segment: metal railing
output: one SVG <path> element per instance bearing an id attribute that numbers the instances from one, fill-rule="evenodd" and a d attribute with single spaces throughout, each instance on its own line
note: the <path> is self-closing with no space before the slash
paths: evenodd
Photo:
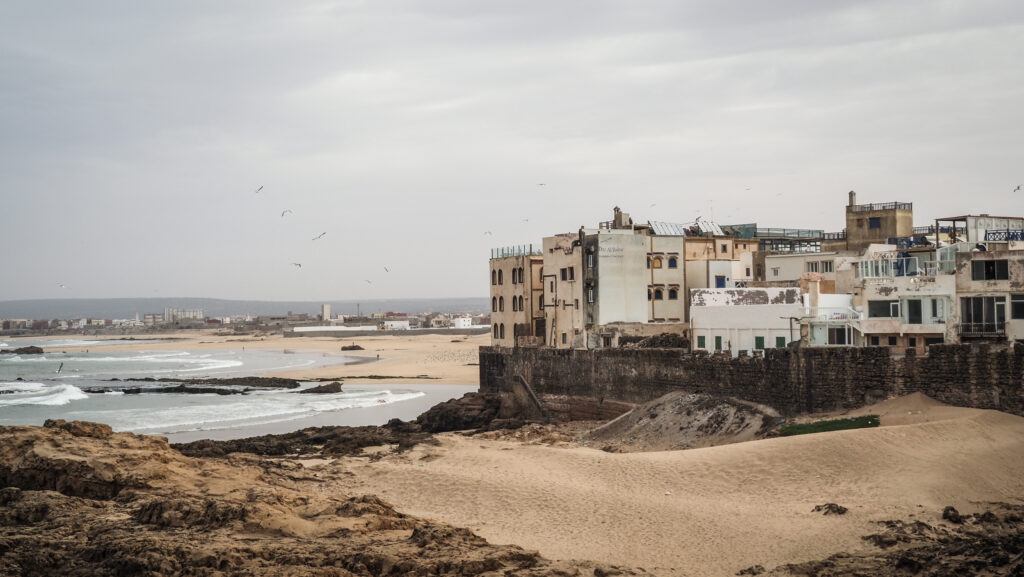
<path id="1" fill-rule="evenodd" d="M 532 244 L 507 247 L 493 248 L 491 250 L 491 259 L 498 258 L 524 256 L 539 256 L 543 254 L 542 247 L 532 245 Z"/>
<path id="2" fill-rule="evenodd" d="M 1024 230 L 1015 230 L 1008 229 L 1004 230 L 985 230 L 985 241 L 999 242 L 1018 241 L 1024 241 Z"/>
<path id="3" fill-rule="evenodd" d="M 847 307 L 808 307 L 804 318 L 813 321 L 830 321 L 844 322 L 854 320 L 860 320 L 862 317 L 862 313 L 851 308 Z"/>
<path id="4" fill-rule="evenodd" d="M 960 335 L 965 335 L 985 336 L 990 335 L 1001 335 L 1005 333 L 1005 321 L 996 321 L 992 322 L 961 322 L 958 329 Z"/>
<path id="5" fill-rule="evenodd" d="M 939 226 L 939 233 L 948 234 L 951 232 L 955 232 L 958 234 L 966 234 L 966 227 Z M 935 225 L 928 225 L 930 226 L 913 227 L 913 234 L 917 235 L 926 234 L 935 234 Z"/>
<path id="6" fill-rule="evenodd" d="M 862 260 L 857 262 L 857 277 L 864 278 L 895 277 L 925 275 L 926 271 L 920 264 L 920 260 L 916 257 L 907 257 L 903 258 L 881 259 L 870 259 Z"/>
<path id="7" fill-rule="evenodd" d="M 868 212 L 886 210 L 912 210 L 912 203 L 898 202 L 890 202 L 886 203 L 866 204 L 849 206 L 850 212 Z"/>
<path id="8" fill-rule="evenodd" d="M 845 240 L 847 237 L 847 232 L 848 231 L 844 230 L 839 232 L 831 232 L 823 234 L 823 240 Z"/>
<path id="9" fill-rule="evenodd" d="M 799 229 L 777 228 L 757 228 L 755 232 L 757 238 L 798 238 L 819 239 L 823 237 L 825 231 L 817 229 Z"/>

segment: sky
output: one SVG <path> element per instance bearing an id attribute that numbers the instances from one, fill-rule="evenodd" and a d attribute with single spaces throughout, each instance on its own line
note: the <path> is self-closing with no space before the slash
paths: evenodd
<path id="1" fill-rule="evenodd" d="M 758 1 L 608 0 L 392 0 L 170 2 L 16 0 L 0 3 L 0 299 L 174 297 L 280 300 L 471 297 L 488 295 L 488 260 L 491 248 L 541 242 L 541 238 L 610 220 L 615 205 L 635 219 L 690 223 L 699 215 L 721 223 L 842 230 L 848 190 L 856 190 L 858 203 L 912 201 L 917 225 L 962 214 L 1024 215 L 1024 137 L 1024 2 L 1013 0 Z"/>

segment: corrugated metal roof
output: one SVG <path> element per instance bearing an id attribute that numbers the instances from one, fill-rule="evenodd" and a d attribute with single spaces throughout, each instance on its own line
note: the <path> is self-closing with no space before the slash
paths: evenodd
<path id="1" fill-rule="evenodd" d="M 662 236 L 688 236 L 688 226 L 682 224 L 653 221 L 648 221 L 648 224 L 655 235 Z"/>
<path id="2" fill-rule="evenodd" d="M 716 223 L 698 216 L 695 223 L 699 231 L 703 234 L 710 233 L 716 236 L 723 236 L 724 232 Z"/>

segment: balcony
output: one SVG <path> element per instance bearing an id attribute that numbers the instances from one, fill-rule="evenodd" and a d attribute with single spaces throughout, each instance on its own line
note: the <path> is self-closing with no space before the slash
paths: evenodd
<path id="1" fill-rule="evenodd" d="M 1024 241 L 1024 230 L 1013 230 L 1008 229 L 1004 230 L 985 230 L 985 241 L 992 242 Z"/>
<path id="2" fill-rule="evenodd" d="M 970 337 L 979 337 L 1000 336 L 1005 335 L 1005 321 L 993 321 L 991 322 L 961 322 L 958 329 L 960 335 Z"/>
<path id="3" fill-rule="evenodd" d="M 810 307 L 805 309 L 806 313 L 802 320 L 807 320 L 813 322 L 844 322 L 862 319 L 862 313 L 851 308 L 847 307 Z"/>
<path id="4" fill-rule="evenodd" d="M 887 210 L 912 210 L 912 203 L 896 202 L 891 202 L 889 203 L 880 203 L 859 205 L 855 205 L 847 207 L 850 212 L 869 212 Z"/>
<path id="5" fill-rule="evenodd" d="M 499 258 L 525 256 L 539 256 L 543 254 L 542 247 L 531 245 L 520 245 L 516 246 L 495 248 L 491 249 L 491 259 Z"/>

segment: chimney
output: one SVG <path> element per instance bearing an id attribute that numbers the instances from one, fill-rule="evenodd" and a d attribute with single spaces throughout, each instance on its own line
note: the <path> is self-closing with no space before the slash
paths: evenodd
<path id="1" fill-rule="evenodd" d="M 855 191 L 850 190 L 848 194 L 849 196 L 849 202 L 848 206 L 852 206 L 851 207 L 856 205 L 856 195 Z"/>

